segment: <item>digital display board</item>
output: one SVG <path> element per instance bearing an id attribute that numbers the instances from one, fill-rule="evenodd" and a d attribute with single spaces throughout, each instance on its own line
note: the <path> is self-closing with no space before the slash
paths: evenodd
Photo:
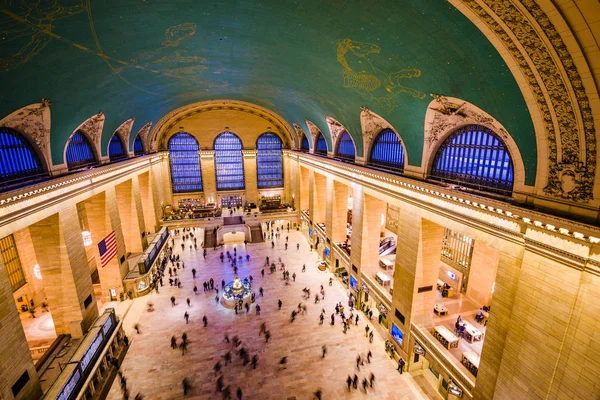
<path id="1" fill-rule="evenodd" d="M 399 345 L 402 346 L 403 340 L 403 334 L 401 330 L 393 323 L 392 324 L 392 332 L 391 330 L 392 336 Z"/>
<path id="2" fill-rule="evenodd" d="M 87 367 L 94 357 L 97 351 L 100 347 L 103 341 L 103 336 L 99 332 L 90 345 L 84 356 L 80 362 L 81 370 L 85 372 Z"/>
<path id="3" fill-rule="evenodd" d="M 325 247 L 324 251 L 323 252 L 325 256 L 326 257 L 330 257 L 330 251 L 329 247 Z"/>
<path id="4" fill-rule="evenodd" d="M 355 290 L 357 290 L 357 281 L 355 277 L 351 275 L 350 276 L 350 286 Z"/>
<path id="5" fill-rule="evenodd" d="M 71 376 L 67 382 L 63 387 L 60 393 L 56 398 L 56 400 L 65 400 L 69 399 L 71 395 L 77 386 L 81 378 L 81 374 L 79 368 L 73 371 Z"/>

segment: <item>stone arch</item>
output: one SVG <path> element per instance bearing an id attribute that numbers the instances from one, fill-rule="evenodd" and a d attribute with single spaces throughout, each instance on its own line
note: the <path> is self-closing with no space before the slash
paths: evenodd
<path id="1" fill-rule="evenodd" d="M 115 134 L 119 136 L 122 142 L 125 147 L 125 151 L 128 155 L 132 147 L 130 144 L 130 135 L 135 118 L 136 117 L 131 117 L 131 118 L 123 122 L 114 132 L 109 139 L 109 143 L 107 145 L 106 150 L 106 154 L 109 155 L 110 140 Z"/>
<path id="2" fill-rule="evenodd" d="M 148 137 L 150 130 L 152 126 L 152 120 L 150 120 L 139 129 L 135 137 L 139 136 L 142 142 L 143 147 L 146 154 L 150 153 L 150 150 L 148 141 Z"/>
<path id="3" fill-rule="evenodd" d="M 50 133 L 51 119 L 50 100 L 42 99 L 40 103 L 34 103 L 16 110 L 0 120 L 0 126 L 2 126 L 13 129 L 23 136 L 32 146 L 41 163 L 44 170 L 51 173 L 53 169 L 51 154 Z"/>
<path id="4" fill-rule="evenodd" d="M 307 119 L 305 121 L 308 127 L 310 134 L 309 136 L 310 138 L 309 142 L 310 148 L 309 154 L 314 154 L 315 152 L 315 148 L 317 143 L 317 139 L 319 134 L 322 134 L 321 130 L 311 121 Z"/>
<path id="5" fill-rule="evenodd" d="M 155 152 L 164 145 L 164 136 L 168 134 L 173 128 L 178 126 L 179 122 L 190 117 L 204 112 L 228 110 L 242 112 L 251 114 L 265 121 L 271 127 L 270 131 L 277 133 L 283 138 L 285 148 L 291 148 L 294 141 L 294 130 L 281 116 L 266 108 L 247 102 L 235 100 L 208 100 L 187 105 L 176 109 L 170 112 L 163 117 L 154 125 L 149 133 L 146 143 L 149 151 Z"/>
<path id="6" fill-rule="evenodd" d="M 345 132 L 347 132 L 352 140 L 354 146 L 355 156 L 355 160 L 357 157 L 357 148 L 354 137 L 352 135 L 340 122 L 330 116 L 326 116 L 326 120 L 330 131 L 330 135 L 332 139 L 332 148 L 330 152 L 334 158 L 337 154 L 339 142 Z"/>
<path id="7" fill-rule="evenodd" d="M 64 146 L 63 153 L 63 163 L 66 168 L 66 152 L 72 136 L 79 131 L 83 133 L 90 142 L 96 161 L 100 164 L 102 160 L 100 145 L 102 136 L 102 132 L 105 120 L 105 114 L 100 110 L 97 114 L 89 118 L 77 127 L 69 136 Z M 104 158 L 108 159 L 108 155 Z"/>
<path id="8" fill-rule="evenodd" d="M 363 162 L 366 164 L 369 160 L 374 142 L 381 131 L 385 129 L 391 129 L 400 139 L 404 148 L 404 170 L 406 171 L 408 165 L 408 153 L 404 144 L 404 140 L 398 131 L 386 120 L 378 114 L 363 106 L 360 116 L 362 130 L 363 144 Z"/>
<path id="9" fill-rule="evenodd" d="M 513 194 L 532 194 L 533 188 L 525 185 L 525 169 L 523 160 L 517 144 L 503 125 L 489 114 L 478 107 L 466 101 L 457 98 L 434 95 L 434 99 L 429 103 L 424 122 L 425 129 L 424 136 L 425 143 L 423 148 L 422 165 L 424 176 L 428 176 L 439 148 L 448 136 L 458 129 L 468 125 L 480 125 L 493 131 L 501 138 L 508 149 L 513 162 L 514 170 Z"/>

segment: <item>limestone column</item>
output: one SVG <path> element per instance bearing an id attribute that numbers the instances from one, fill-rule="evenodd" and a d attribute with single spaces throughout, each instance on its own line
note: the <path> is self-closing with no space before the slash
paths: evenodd
<path id="1" fill-rule="evenodd" d="M 258 204 L 257 172 L 256 155 L 256 150 L 243 150 L 244 173 L 245 183 L 245 200 L 248 202 L 252 202 Z"/>
<path id="2" fill-rule="evenodd" d="M 141 253 L 147 245 L 147 238 L 141 233 L 145 232 L 145 226 L 140 196 L 139 183 L 137 176 L 133 176 L 132 179 L 126 181 L 116 186 L 116 194 L 117 210 L 119 214 L 126 251 L 130 253 Z"/>
<path id="3" fill-rule="evenodd" d="M 352 233 L 351 242 L 351 264 L 359 270 L 355 272 L 358 283 L 362 283 L 362 273 L 373 275 L 378 270 L 379 256 L 379 248 L 382 228 L 381 221 L 381 216 L 385 211 L 385 202 L 372 196 L 364 194 L 362 187 L 357 185 L 354 192 L 353 199 Z"/>
<path id="4" fill-rule="evenodd" d="M 215 172 L 215 168 L 214 151 L 202 151 L 200 156 L 201 160 L 202 177 L 203 185 L 203 190 L 205 197 L 206 202 L 212 202 L 217 203 L 216 178 Z"/>
<path id="5" fill-rule="evenodd" d="M 173 197 L 172 184 L 170 172 L 170 163 L 168 157 L 163 157 L 160 163 L 156 165 L 156 170 L 160 177 L 160 187 L 159 185 L 161 199 L 167 204 L 173 204 Z"/>
<path id="6" fill-rule="evenodd" d="M 151 183 L 149 171 L 139 175 L 138 179 L 140 188 L 140 194 L 141 206 L 143 210 L 144 224 L 146 230 L 152 232 L 156 232 L 160 222 L 158 217 L 159 215 L 156 211 L 154 204 Z"/>
<path id="7" fill-rule="evenodd" d="M 343 242 L 346 238 L 348 198 L 348 187 L 344 184 L 335 180 L 331 177 L 327 177 L 327 220 L 326 224 L 328 237 L 334 242 Z"/>
<path id="8" fill-rule="evenodd" d="M 37 399 L 42 397 L 42 391 L 39 382 L 37 372 L 30 354 L 23 327 L 16 309 L 8 276 L 2 257 L 0 257 L 0 336 L 1 340 L 0 351 L 0 399 Z M 14 397 L 12 387 L 25 373 L 29 378 L 21 390 Z"/>
<path id="9" fill-rule="evenodd" d="M 88 264 L 82 239 L 76 206 L 72 206 L 30 226 L 30 230 L 36 255 L 44 281 L 49 306 L 57 334 L 70 334 L 74 337 L 81 337 L 98 315 L 98 311 Z"/>
<path id="10" fill-rule="evenodd" d="M 293 204 L 293 200 L 292 193 L 294 193 L 294 189 L 295 187 L 293 181 L 292 165 L 293 163 L 288 153 L 284 153 L 282 156 L 283 163 L 282 164 L 283 168 L 284 188 L 282 199 L 282 203 Z"/>
<path id="11" fill-rule="evenodd" d="M 30 228 L 24 228 L 14 233 L 13 236 L 28 285 L 26 285 L 27 293 L 29 299 L 33 299 L 36 307 L 41 307 L 42 302 L 44 302 L 46 298 L 43 281 L 34 275 L 33 270 L 34 266 L 39 264 L 35 254 L 33 243 L 29 229 Z"/>
<path id="12" fill-rule="evenodd" d="M 314 226 L 316 220 L 314 219 L 315 215 L 315 193 L 314 170 L 309 170 L 308 173 L 308 210 L 309 218 L 312 222 Z"/>
<path id="13" fill-rule="evenodd" d="M 486 327 L 485 342 L 482 351 L 476 386 L 474 390 L 474 398 L 489 399 L 494 398 L 501 367 L 503 356 L 509 359 L 518 357 L 518 352 L 505 351 L 506 341 L 509 331 L 518 327 L 510 323 L 515 301 L 515 295 L 519 284 L 524 254 L 524 245 L 502 241 L 500 245 L 500 251 L 491 311 Z M 503 373 L 511 375 L 521 369 L 522 365 L 510 372 L 505 369 L 511 361 L 507 359 Z M 546 315 L 540 313 L 535 319 L 546 318 Z M 528 357 L 535 357 L 538 355 L 531 353 Z M 527 286 L 533 283 L 528 279 Z M 519 336 L 524 332 L 519 329 Z M 528 377 L 526 382 L 530 381 L 532 377 Z M 556 280 L 555 276 L 550 280 Z"/>
<path id="14" fill-rule="evenodd" d="M 87 221 L 92 237 L 91 251 L 94 257 L 98 272 L 102 294 L 102 300 L 107 301 L 110 297 L 110 289 L 115 289 L 117 297 L 123 292 L 123 280 L 129 271 L 128 262 L 120 263 L 122 257 L 127 258 L 125 242 L 118 207 L 116 192 L 114 188 L 110 188 L 103 192 L 89 199 L 84 202 L 86 210 Z M 117 246 L 117 255 L 112 259 L 103 268 L 101 265 L 101 260 L 98 247 L 98 243 L 109 235 L 114 229 Z"/>
<path id="15" fill-rule="evenodd" d="M 313 224 L 322 223 L 326 223 L 326 207 L 327 209 L 326 200 L 326 177 L 321 174 L 313 172 L 312 187 L 312 194 L 311 215 L 311 219 L 313 222 Z"/>
<path id="16" fill-rule="evenodd" d="M 305 210 L 310 210 L 310 187 L 311 187 L 310 183 L 309 170 L 306 168 L 299 166 L 300 171 L 299 178 L 299 194 L 297 194 L 299 201 L 300 211 Z"/>
<path id="17" fill-rule="evenodd" d="M 430 326 L 432 322 L 436 291 L 436 284 L 439 271 L 440 257 L 444 231 L 443 227 L 435 223 L 422 218 L 414 208 L 403 206 L 400 211 L 396 257 L 394 275 L 391 319 L 404 334 L 404 339 L 402 349 L 405 355 L 410 352 L 408 348 L 411 322 Z M 395 309 L 404 317 L 404 323 L 396 316 Z"/>
<path id="18" fill-rule="evenodd" d="M 152 199 L 154 207 L 155 213 L 156 211 L 158 222 L 163 216 L 163 208 L 166 203 L 166 199 L 164 195 L 165 190 L 164 185 L 161 164 L 166 161 L 168 164 L 168 158 L 166 158 L 161 161 L 162 162 L 151 164 L 149 177 L 152 194 Z"/>

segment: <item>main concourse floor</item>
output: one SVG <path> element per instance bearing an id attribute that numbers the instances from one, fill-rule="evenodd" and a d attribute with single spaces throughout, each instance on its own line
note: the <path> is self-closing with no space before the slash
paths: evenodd
<path id="1" fill-rule="evenodd" d="M 203 259 L 201 248 L 190 251 L 188 241 L 185 251 L 181 252 L 181 235 L 177 236 L 174 247 L 185 262 L 185 269 L 178 270 L 178 276 L 182 281 L 182 288 L 168 287 L 168 271 L 160 292 L 137 299 L 126 320 L 125 329 L 132 342 L 122 367 L 132 399 L 139 392 L 146 399 L 183 399 L 182 380 L 187 377 L 192 386 L 187 398 L 220 399 L 223 393 L 216 393 L 216 376 L 212 368 L 233 345 L 223 341 L 224 335 L 238 336 L 251 357 L 257 353 L 259 359 L 257 368 L 253 370 L 250 364 L 244 366 L 236 352 L 232 351 L 233 362 L 222 367 L 223 383 L 230 388 L 233 399 L 239 386 L 245 399 L 312 399 L 315 391 L 320 388 L 324 399 L 350 399 L 367 397 L 377 399 L 429 399 L 410 374 L 396 372 L 396 363 L 385 353 L 383 340 L 377 332 L 372 344 L 365 338 L 365 316 L 360 312 L 358 326 L 353 325 L 344 335 L 340 317 L 336 316 L 335 325 L 330 325 L 330 317 L 337 302 L 342 302 L 347 310 L 348 292 L 334 277 L 332 286 L 327 285 L 332 273 L 319 271 L 315 266 L 318 256 L 315 251 L 311 252 L 302 232 L 290 231 L 289 236 L 289 250 L 284 250 L 286 231 L 271 250 L 271 241 L 248 245 L 245 250 L 243 243 L 227 245 L 215 251 L 209 248 L 207 258 Z M 236 315 L 234 311 L 216 303 L 214 291 L 204 292 L 202 283 L 212 277 L 221 292 L 221 280 L 232 281 L 235 275 L 230 264 L 219 260 L 220 251 L 232 251 L 235 246 L 244 259 L 238 272 L 240 278 L 254 276 L 253 287 L 257 300 L 248 314 L 245 310 Z M 260 272 L 267 256 L 274 262 L 279 256 L 291 274 L 296 273 L 296 280 L 286 286 L 279 269 L 272 275 L 267 268 L 263 279 Z M 188 351 L 183 355 L 180 349 L 172 350 L 169 339 L 175 335 L 179 344 L 184 331 L 188 336 Z M 123 396 L 117 377 L 107 398 L 120 400 Z M 346 378 L 355 374 L 359 376 L 359 390 L 347 391 Z M 291 313 L 301 302 L 307 306 L 307 313 L 290 322 Z M 365 394 L 360 383 L 373 372 L 376 382 Z M 364 359 L 370 349 L 373 355 L 371 362 L 357 368 L 356 361 L 359 353 Z M 259 332 L 262 321 L 272 335 L 267 344 Z M 315 305 L 314 294 L 319 292 L 321 284 L 325 290 L 325 299 Z M 301 290 L 306 287 L 311 289 L 311 298 L 306 301 Z M 150 301 L 154 304 L 155 312 L 145 312 L 145 304 Z M 326 311 L 324 325 L 319 325 L 319 316 L 322 308 Z M 140 335 L 130 331 L 137 321 L 141 331 Z M 287 367 L 283 370 L 279 364 L 282 357 L 287 357 Z M 261 315 L 255 315 L 255 304 L 261 305 Z M 328 348 L 326 358 L 321 355 L 323 344 Z M 207 316 L 209 326 L 203 327 L 202 317 Z M 186 310 L 190 316 L 188 325 L 183 317 Z M 192 267 L 197 270 L 196 280 L 192 280 Z M 176 297 L 176 305 L 171 307 L 170 296 Z M 276 306 L 279 298 L 284 303 L 281 310 Z M 192 290 L 195 284 L 199 288 L 196 296 Z M 264 289 L 264 297 L 259 296 L 259 287 Z M 186 303 L 188 296 L 192 300 L 189 308 Z M 249 264 L 245 258 L 247 252 L 251 257 Z M 306 272 L 300 272 L 306 263 Z"/>

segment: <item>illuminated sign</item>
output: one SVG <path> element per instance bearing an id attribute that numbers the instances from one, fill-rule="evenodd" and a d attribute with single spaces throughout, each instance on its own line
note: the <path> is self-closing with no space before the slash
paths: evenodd
<path id="1" fill-rule="evenodd" d="M 33 271 L 34 275 L 38 280 L 42 280 L 42 277 L 40 268 L 39 264 L 35 264 L 33 268 Z"/>
<path id="2" fill-rule="evenodd" d="M 392 336 L 399 345 L 402 346 L 403 340 L 403 334 L 401 330 L 393 323 L 392 324 L 392 332 L 391 330 Z"/>
<path id="3" fill-rule="evenodd" d="M 355 277 L 351 275 L 350 276 L 350 286 L 355 290 L 357 290 L 357 281 Z"/>
<path id="4" fill-rule="evenodd" d="M 456 274 L 450 271 L 447 271 L 447 273 L 448 277 L 454 280 L 456 280 Z"/>
<path id="5" fill-rule="evenodd" d="M 92 243 L 92 237 L 90 232 L 88 231 L 83 231 L 82 234 L 83 243 L 86 247 L 91 245 Z"/>

